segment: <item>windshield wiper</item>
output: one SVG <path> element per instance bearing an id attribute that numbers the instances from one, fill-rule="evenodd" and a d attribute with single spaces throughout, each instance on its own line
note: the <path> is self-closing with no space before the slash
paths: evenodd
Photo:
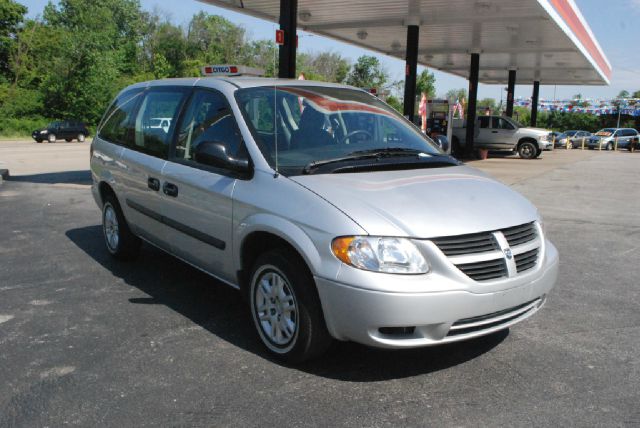
<path id="1" fill-rule="evenodd" d="M 370 154 L 375 155 L 380 157 L 400 155 L 404 156 L 412 154 L 418 155 L 425 152 L 416 149 L 397 147 L 390 147 L 388 148 L 380 148 L 365 150 L 355 151 L 350 154 Z"/>
<path id="2" fill-rule="evenodd" d="M 396 148 L 383 148 L 377 149 L 355 151 L 347 155 L 342 157 L 318 161 L 313 161 L 307 164 L 303 169 L 303 174 L 309 174 L 314 170 L 318 168 L 329 164 L 350 161 L 354 161 L 370 159 L 374 159 L 388 157 L 400 156 L 404 157 L 408 156 L 424 154 L 422 151 L 414 149 Z"/>

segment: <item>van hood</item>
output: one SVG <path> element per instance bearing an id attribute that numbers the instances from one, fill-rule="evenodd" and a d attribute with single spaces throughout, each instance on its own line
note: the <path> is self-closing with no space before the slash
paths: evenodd
<path id="1" fill-rule="evenodd" d="M 537 209 L 521 195 L 477 170 L 464 166 L 442 168 L 377 172 L 292 176 L 291 179 L 326 200 L 347 215 L 371 235 L 398 236 L 425 238 L 456 235 L 500 229 L 533 221 L 538 218 Z"/>
<path id="2" fill-rule="evenodd" d="M 540 136 L 548 135 L 548 134 L 552 131 L 541 128 L 521 127 L 523 128 L 519 128 L 520 133 L 534 134 Z"/>

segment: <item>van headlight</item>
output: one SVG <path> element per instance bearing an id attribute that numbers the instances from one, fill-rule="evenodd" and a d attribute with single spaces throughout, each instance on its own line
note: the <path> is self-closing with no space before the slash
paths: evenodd
<path id="1" fill-rule="evenodd" d="M 405 238 L 358 236 L 336 237 L 332 243 L 332 250 L 335 256 L 344 263 L 363 270 L 388 273 L 409 274 L 423 274 L 429 272 L 429 265 L 418 249 L 410 240 Z"/>
<path id="2" fill-rule="evenodd" d="M 48 132 L 48 130 L 44 130 L 40 131 L 40 134 L 47 134 Z"/>

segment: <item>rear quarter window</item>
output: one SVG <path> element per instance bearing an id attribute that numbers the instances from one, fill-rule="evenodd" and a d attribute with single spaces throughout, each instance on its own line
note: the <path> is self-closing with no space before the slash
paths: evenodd
<path id="1" fill-rule="evenodd" d="M 107 111 L 98 129 L 98 136 L 102 139 L 120 145 L 131 145 L 134 131 L 133 116 L 138 102 L 143 90 L 132 90 L 123 93 L 118 96 Z"/>

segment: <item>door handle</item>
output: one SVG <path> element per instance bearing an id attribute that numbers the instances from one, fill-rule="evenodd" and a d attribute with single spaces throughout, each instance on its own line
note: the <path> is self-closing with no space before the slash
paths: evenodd
<path id="1" fill-rule="evenodd" d="M 167 196 L 176 197 L 178 196 L 178 188 L 175 184 L 167 182 L 165 182 L 163 186 L 163 191 Z"/>
<path id="2" fill-rule="evenodd" d="M 160 187 L 160 182 L 157 178 L 149 177 L 148 180 L 148 188 L 155 191 L 159 191 Z"/>
<path id="3" fill-rule="evenodd" d="M 498 131 L 494 130 L 495 131 L 490 131 L 495 134 L 496 133 L 498 133 Z"/>

